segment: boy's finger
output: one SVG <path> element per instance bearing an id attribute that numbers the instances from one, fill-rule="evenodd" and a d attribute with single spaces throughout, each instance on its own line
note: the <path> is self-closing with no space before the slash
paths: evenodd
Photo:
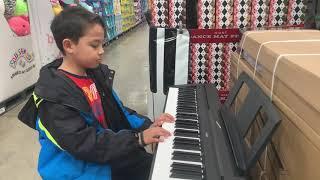
<path id="1" fill-rule="evenodd" d="M 155 134 L 155 136 L 163 136 L 167 137 L 171 135 L 171 133 L 170 132 L 166 130 L 161 127 L 156 127 L 154 132 Z"/>
<path id="2" fill-rule="evenodd" d="M 164 142 L 164 138 L 160 136 L 159 138 L 153 138 L 153 141 L 156 143 L 160 142 Z"/>
<path id="3" fill-rule="evenodd" d="M 167 113 L 166 113 L 164 114 L 160 117 L 161 122 L 162 121 L 169 122 L 174 122 L 175 118 L 171 115 Z"/>
<path id="4" fill-rule="evenodd" d="M 164 113 L 163 116 L 169 119 L 174 120 L 174 116 L 172 116 L 172 115 L 168 113 Z"/>
<path id="5" fill-rule="evenodd" d="M 162 130 L 160 130 L 162 134 L 162 136 L 169 137 L 167 136 L 171 136 L 171 133 L 168 131 L 162 128 L 160 129 Z"/>

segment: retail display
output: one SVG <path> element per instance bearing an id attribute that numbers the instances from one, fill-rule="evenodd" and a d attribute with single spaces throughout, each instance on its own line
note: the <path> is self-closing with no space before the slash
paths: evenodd
<path id="1" fill-rule="evenodd" d="M 59 0 L 50 0 L 51 4 L 52 4 L 52 8 L 55 15 L 58 15 L 63 9 L 59 2 Z"/>
<path id="2" fill-rule="evenodd" d="M 24 8 L 19 7 L 17 13 L 22 15 L 21 16 L 17 16 L 14 14 L 5 17 L 3 13 L 12 11 L 13 9 L 9 10 L 5 8 L 12 7 L 12 6 L 5 5 L 2 0 L 0 2 L 0 30 L 1 28 L 0 37 L 1 41 L 0 46 L 0 56 L 2 60 L 0 62 L 0 86 L 3 88 L 0 88 L 0 104 L 1 112 L 4 112 L 9 105 L 8 101 L 9 102 L 15 99 L 21 99 L 21 93 L 23 92 L 35 83 L 38 77 L 39 71 L 41 64 L 39 58 L 33 48 L 32 34 L 30 34 L 29 10 Z M 20 2 L 17 4 L 21 5 Z"/>
<path id="3" fill-rule="evenodd" d="M 7 19 L 8 18 L 14 15 L 16 6 L 16 0 L 6 0 L 2 1 L 4 2 L 4 9 L 5 7 L 4 15 Z"/>
<path id="4" fill-rule="evenodd" d="M 252 29 L 263 28 L 286 27 L 303 27 L 305 19 L 306 7 L 307 6 L 306 1 L 300 0 L 200 0 L 196 1 L 174 0 L 151 0 L 150 3 L 151 17 L 153 26 L 158 27 L 163 27 L 178 28 L 177 23 L 181 20 L 183 24 L 187 24 L 195 18 L 197 19 L 199 29 L 208 29 L 231 28 Z M 190 7 L 196 7 L 195 12 L 188 15 L 188 4 L 191 4 Z M 197 6 L 192 4 L 197 1 Z"/>
<path id="5" fill-rule="evenodd" d="M 29 34 L 30 34 L 30 27 L 29 18 L 25 16 L 16 16 L 8 19 L 8 23 L 13 32 L 18 36 L 25 36 Z"/>
<path id="6" fill-rule="evenodd" d="M 282 122 L 276 135 L 273 139 L 273 146 L 269 147 L 263 159 L 265 165 L 256 169 L 257 176 L 262 175 L 267 179 L 289 179 L 293 180 L 306 179 L 320 179 L 320 173 L 316 170 L 317 164 L 320 159 L 320 141 L 319 137 L 320 131 L 320 126 L 318 119 L 320 112 L 320 99 L 318 91 L 320 87 L 318 87 L 320 78 L 319 71 L 320 63 L 319 65 L 320 32 L 316 30 L 277 30 L 279 31 L 248 32 L 243 35 L 241 55 L 238 53 L 233 54 L 231 62 L 231 75 L 234 83 L 240 73 L 244 71 L 250 75 L 259 85 L 269 97 L 281 113 Z M 243 96 L 240 96 L 238 102 L 243 101 Z M 281 158 L 278 160 L 274 157 Z"/>
<path id="7" fill-rule="evenodd" d="M 4 11 L 3 15 L 7 21 L 6 21 L 11 29 L 14 33 L 15 35 L 20 36 L 26 36 L 30 34 L 30 24 L 28 10 L 27 2 L 23 0 L 16 0 L 18 1 L 12 0 L 5 0 L 7 1 L 3 1 Z"/>
<path id="8" fill-rule="evenodd" d="M 14 15 L 16 16 L 20 16 L 28 14 L 28 6 L 26 0 L 16 0 L 16 4 L 15 11 Z"/>

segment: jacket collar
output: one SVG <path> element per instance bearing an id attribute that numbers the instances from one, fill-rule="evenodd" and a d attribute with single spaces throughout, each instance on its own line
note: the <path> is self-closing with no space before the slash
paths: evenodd
<path id="1" fill-rule="evenodd" d="M 78 110 L 84 112 L 90 112 L 90 107 L 85 97 L 80 88 L 79 88 L 73 83 L 71 79 L 67 78 L 63 73 L 57 70 L 62 63 L 62 59 L 58 59 L 43 67 L 40 71 L 40 76 L 35 86 L 35 93 L 42 98 L 48 101 L 55 103 L 61 104 Z M 97 68 L 88 70 L 88 75 L 94 75 L 91 77 L 100 78 L 100 81 L 106 82 L 107 86 L 112 89 L 113 82 L 115 71 L 109 69 L 107 65 L 100 64 Z"/>

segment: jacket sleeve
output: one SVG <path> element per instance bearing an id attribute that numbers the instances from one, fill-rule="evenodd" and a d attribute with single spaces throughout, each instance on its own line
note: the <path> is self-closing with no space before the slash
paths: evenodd
<path id="1" fill-rule="evenodd" d="M 129 122 L 130 126 L 131 126 L 132 130 L 139 132 L 140 132 L 148 128 L 149 128 L 152 123 L 150 119 L 147 117 L 139 114 L 135 111 L 129 108 L 124 106 L 122 102 L 118 96 L 115 91 L 113 91 L 113 95 L 118 104 L 121 108 L 126 117 Z"/>
<path id="2" fill-rule="evenodd" d="M 88 126 L 83 116 L 80 115 L 80 112 L 65 106 L 45 101 L 40 105 L 39 112 L 39 117 L 42 124 L 62 149 L 68 152 L 77 158 L 85 161 L 99 163 L 107 163 L 111 164 L 115 162 L 128 161 L 127 155 L 135 151 L 140 148 L 138 141 L 131 130 L 122 130 L 116 133 L 110 130 L 103 130 L 98 133 L 95 127 Z"/>
<path id="3" fill-rule="evenodd" d="M 134 131 L 140 132 L 145 130 L 149 128 L 150 127 L 152 123 L 150 119 L 147 117 L 137 113 L 137 112 L 127 107 L 123 106 L 123 110 L 130 124 L 134 123 L 132 122 L 138 122 L 138 125 L 135 126 L 131 125 Z"/>

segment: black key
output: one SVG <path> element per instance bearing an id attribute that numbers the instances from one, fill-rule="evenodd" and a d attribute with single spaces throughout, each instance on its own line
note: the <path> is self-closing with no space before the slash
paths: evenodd
<path id="1" fill-rule="evenodd" d="M 195 125 L 191 125 L 181 124 L 177 124 L 176 122 L 175 127 L 176 128 L 191 129 L 195 130 L 199 130 L 199 127 Z"/>
<path id="2" fill-rule="evenodd" d="M 178 109 L 176 110 L 179 114 L 179 112 L 182 113 L 196 113 L 198 112 L 194 109 L 195 110 L 188 110 Z"/>
<path id="3" fill-rule="evenodd" d="M 178 124 L 182 124 L 191 125 L 198 126 L 199 125 L 197 121 L 186 120 L 178 118 L 177 118 L 175 123 Z"/>
<path id="4" fill-rule="evenodd" d="M 193 119 L 197 120 L 198 118 L 198 116 L 194 114 L 187 114 L 177 113 L 176 118 L 189 119 Z"/>
<path id="5" fill-rule="evenodd" d="M 196 102 L 192 101 L 187 101 L 181 100 L 183 101 L 178 101 L 177 104 L 179 106 L 184 106 L 182 105 L 193 107 L 197 107 Z"/>
<path id="6" fill-rule="evenodd" d="M 197 98 L 193 95 L 178 95 L 178 100 L 189 99 L 194 100 Z"/>
<path id="7" fill-rule="evenodd" d="M 173 149 L 177 149 L 190 150 L 199 151 L 201 150 L 200 145 L 191 145 L 187 143 L 175 142 L 173 145 Z"/>
<path id="8" fill-rule="evenodd" d="M 176 119 L 175 125 L 187 125 L 197 127 L 199 126 L 197 122 L 198 121 L 194 121 L 180 120 L 180 118 L 178 122 Z"/>
<path id="9" fill-rule="evenodd" d="M 173 162 L 171 166 L 173 170 L 174 169 L 188 171 L 190 171 L 202 173 L 203 170 L 201 165 L 192 164 L 188 164 L 177 162 Z"/>
<path id="10" fill-rule="evenodd" d="M 190 105 L 184 104 L 180 104 L 182 105 L 178 105 L 177 108 L 182 109 L 197 109 L 197 106 Z"/>
<path id="11" fill-rule="evenodd" d="M 190 171 L 186 171 L 173 169 L 172 168 L 170 177 L 173 178 L 188 179 L 197 180 L 201 180 L 202 178 L 202 173 L 194 172 Z"/>
<path id="12" fill-rule="evenodd" d="M 184 143 L 192 145 L 199 145 L 199 140 L 197 139 L 189 139 L 185 138 L 175 137 L 174 139 L 174 143 L 177 143 L 175 142 L 180 143 Z"/>
<path id="13" fill-rule="evenodd" d="M 195 107 L 179 107 L 178 105 L 176 109 L 179 110 L 194 110 L 194 111 L 198 109 Z"/>
<path id="14" fill-rule="evenodd" d="M 187 137 L 199 138 L 200 136 L 198 132 L 185 130 L 181 129 L 176 129 L 174 132 L 174 136 L 178 136 Z"/>
<path id="15" fill-rule="evenodd" d="M 171 154 L 173 155 L 172 159 L 174 160 L 185 161 L 198 162 L 202 162 L 201 156 L 200 153 L 185 152 L 179 151 L 175 151 Z"/>
<path id="16" fill-rule="evenodd" d="M 187 122 L 194 123 L 198 123 L 198 120 L 185 119 L 181 118 L 176 118 L 176 122 L 184 122 L 189 123 Z"/>

